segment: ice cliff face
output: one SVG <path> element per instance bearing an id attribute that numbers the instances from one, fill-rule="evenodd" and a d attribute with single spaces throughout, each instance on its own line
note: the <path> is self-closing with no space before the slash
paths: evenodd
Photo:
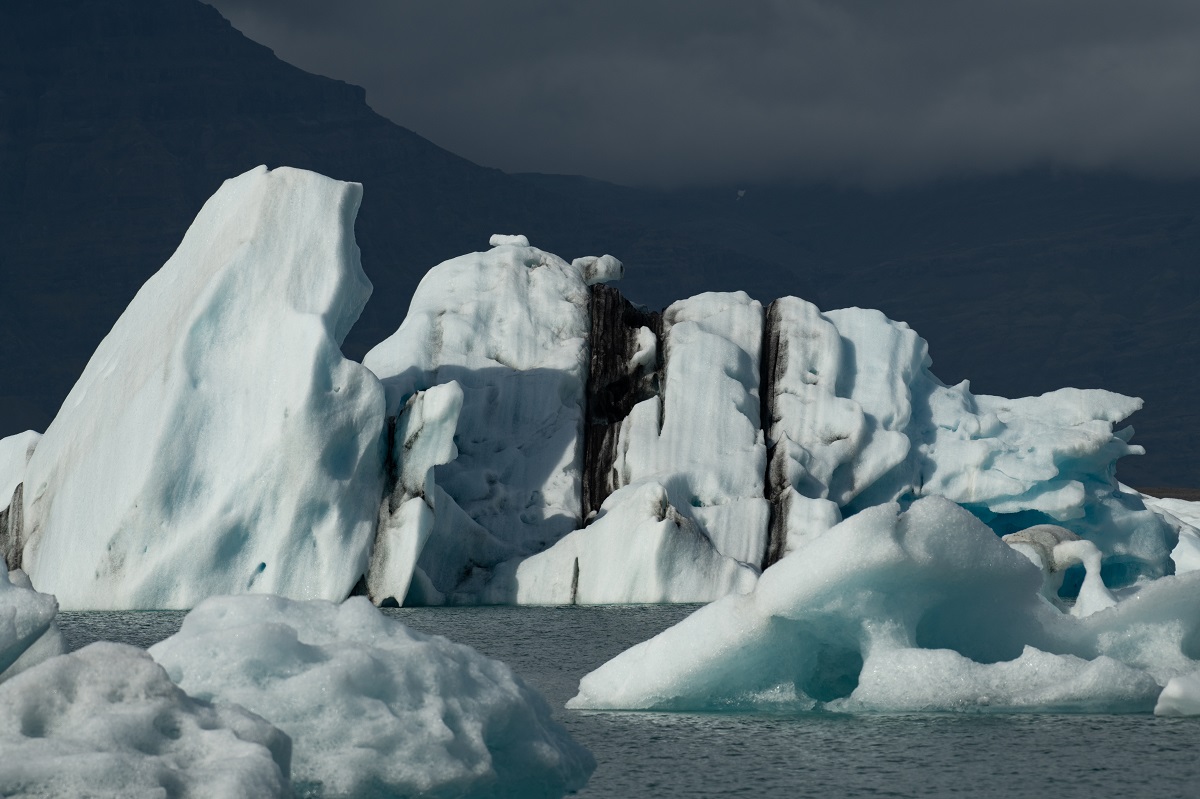
<path id="1" fill-rule="evenodd" d="M 611 285 L 624 271 L 611 255 L 565 261 L 517 236 L 494 236 L 491 249 L 449 260 L 427 273 L 400 328 L 355 365 L 338 348 L 370 293 L 351 231 L 361 188 L 297 170 L 260 168 L 227 182 L 203 209 L 172 259 L 148 282 L 104 341 L 44 438 L 32 433 L 0 440 L 0 549 L 66 608 L 185 607 L 216 593 L 270 592 L 296 598 L 344 599 L 353 589 L 379 603 L 591 603 L 705 601 L 750 589 L 764 571 L 865 510 L 894 501 L 903 509 L 927 495 L 951 499 L 1000 536 L 1051 523 L 1090 543 L 1095 551 L 1068 546 L 1110 588 L 1200 566 L 1200 540 L 1188 511 L 1147 505 L 1113 479 L 1117 458 L 1141 451 L 1115 428 L 1141 401 L 1102 390 L 1066 389 L 1022 400 L 972 395 L 967 384 L 947 387 L 933 375 L 925 341 L 906 325 L 858 307 L 827 312 L 792 296 L 763 307 L 742 292 L 700 294 L 657 312 L 632 305 Z M 1063 573 L 1065 596 L 1080 592 L 1084 571 L 1078 564 Z"/>
<path id="2" fill-rule="evenodd" d="M 382 486 L 380 434 L 385 420 L 383 391 L 372 373 L 342 357 L 339 346 L 370 294 L 352 232 L 362 188 L 304 171 L 258 168 L 226 182 L 203 208 L 174 255 L 137 295 L 98 349 L 23 470 L 22 566 L 39 590 L 55 594 L 63 608 L 185 608 L 214 593 L 269 592 L 304 598 L 344 599 L 367 567 Z"/>
<path id="3" fill-rule="evenodd" d="M 436 467 L 436 487 L 426 493 L 432 516 L 408 602 L 593 603 L 709 600 L 751 586 L 762 570 L 863 509 L 894 501 L 906 506 L 922 496 L 941 496 L 961 504 L 1000 535 L 1051 522 L 1096 544 L 1108 581 L 1117 586 L 1174 570 L 1170 555 L 1182 530 L 1113 481 L 1115 460 L 1140 450 L 1112 427 L 1139 407 L 1141 401 L 1100 390 L 1065 389 L 1039 397 L 1014 400 L 971 394 L 968 385 L 946 386 L 932 374 L 926 343 L 916 332 L 876 311 L 853 308 L 824 313 L 803 299 L 783 298 L 765 308 L 742 293 L 705 294 L 675 303 L 660 314 L 633 306 L 612 285 L 592 285 L 582 269 L 527 245 L 520 237 L 494 240 L 495 249 L 441 264 L 428 274 L 401 329 L 365 359 L 387 385 L 392 412 L 431 386 L 458 383 L 464 395 L 454 434 L 460 455 L 449 462 L 422 460 L 417 471 Z M 1081 583 L 1076 568 L 1065 591 L 1072 596 Z M 415 457 L 392 447 L 398 462 Z"/>

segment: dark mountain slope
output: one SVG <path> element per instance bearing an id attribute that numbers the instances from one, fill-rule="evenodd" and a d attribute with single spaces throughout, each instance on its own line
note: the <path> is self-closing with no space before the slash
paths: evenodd
<path id="1" fill-rule="evenodd" d="M 937 373 L 949 381 L 971 377 L 976 390 L 1014 396 L 1069 385 L 1106 387 L 1146 397 L 1148 407 L 1133 420 L 1151 456 L 1122 463 L 1122 478 L 1147 485 L 1200 485 L 1200 325 L 1200 182 L 1169 184 L 1109 177 L 1032 173 L 1002 178 L 954 181 L 878 194 L 818 187 L 732 187 L 674 192 L 642 191 L 574 177 L 511 176 L 464 161 L 370 111 L 361 89 L 297 70 L 236 31 L 214 10 L 193 0 L 7 0 L 0 10 L 0 436 L 30 427 L 44 429 L 91 353 L 143 281 L 168 258 L 202 203 L 226 179 L 260 163 L 304 167 L 366 186 L 356 232 L 376 293 L 345 347 L 356 358 L 399 325 L 416 282 L 432 264 L 483 246 L 492 232 L 518 232 L 563 257 L 611 252 L 629 266 L 622 290 L 633 299 L 656 307 L 703 290 L 742 288 L 764 301 L 786 293 L 807 297 L 823 307 L 874 306 L 909 322 L 930 341 Z"/>
<path id="2" fill-rule="evenodd" d="M 356 229 L 365 269 L 375 286 L 374 297 L 345 344 L 348 355 L 358 357 L 400 325 L 414 287 L 429 267 L 449 257 L 486 246 L 491 232 L 518 232 L 565 257 L 612 252 L 627 262 L 636 278 L 626 290 L 636 297 L 641 286 L 669 286 L 681 296 L 735 280 L 709 277 L 730 260 L 719 247 L 664 236 L 617 212 L 596 220 L 590 207 L 464 160 L 375 114 L 366 104 L 362 89 L 295 69 L 233 29 L 213 8 L 191 0 L 10 0 L 0 5 L 0 335 L 0 436 L 27 428 L 44 429 L 94 349 L 145 279 L 169 257 L 201 205 L 227 179 L 259 164 L 296 166 L 364 184 L 364 199 Z"/>

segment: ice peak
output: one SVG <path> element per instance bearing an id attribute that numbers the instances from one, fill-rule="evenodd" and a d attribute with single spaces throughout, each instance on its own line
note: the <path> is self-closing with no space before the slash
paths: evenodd
<path id="1" fill-rule="evenodd" d="M 525 247 L 530 246 L 527 236 L 519 235 L 493 234 L 489 240 L 489 246 L 496 247 L 507 245 Z"/>

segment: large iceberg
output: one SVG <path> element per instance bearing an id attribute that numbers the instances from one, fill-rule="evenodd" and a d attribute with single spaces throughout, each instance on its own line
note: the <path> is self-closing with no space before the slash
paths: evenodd
<path id="1" fill-rule="evenodd" d="M 217 705 L 188 697 L 144 651 L 131 646 L 102 642 L 47 661 L 0 685 L 0 795 L 7 797 L 91 797 L 116 799 L 133 796 L 226 797 L 230 799 L 261 799 L 291 796 L 288 777 L 291 747 L 288 737 L 259 717 L 237 707 Z"/>
<path id="2" fill-rule="evenodd" d="M 1065 613 L 1042 595 L 1045 572 L 964 509 L 940 497 L 926 497 L 903 512 L 895 502 L 868 508 L 811 540 L 764 571 L 753 592 L 717 600 L 660 635 L 629 650 L 583 678 L 570 708 L 683 710 L 781 706 L 841 710 L 912 711 L 963 710 L 1150 711 L 1167 681 L 1197 671 L 1195 640 L 1200 633 L 1200 574 L 1168 576 L 1129 588 L 1115 605 L 1082 616 Z"/>
<path id="3" fill-rule="evenodd" d="M 339 605 L 320 601 L 301 602 L 265 596 L 211 598 L 188 614 L 179 632 L 149 650 L 174 681 L 194 697 L 243 706 L 290 734 L 294 745 L 292 778 L 300 792 L 318 790 L 325 796 L 498 796 L 555 797 L 582 787 L 596 764 L 589 753 L 570 739 L 539 695 L 524 685 L 505 665 L 443 638 L 418 634 L 385 617 L 364 598 L 354 597 Z"/>
<path id="4" fill-rule="evenodd" d="M 245 592 L 334 600 L 364 593 L 378 604 L 571 603 L 706 601 L 750 590 L 763 570 L 866 509 L 940 495 L 967 509 L 1000 536 L 1049 523 L 1094 545 L 1091 597 L 1166 575 L 1200 568 L 1197 517 L 1117 484 L 1116 460 L 1141 451 L 1118 425 L 1141 401 L 1110 392 L 1069 388 L 1019 400 L 973 394 L 968 384 L 945 386 L 933 373 L 926 343 L 914 330 L 875 311 L 853 308 L 825 312 L 794 296 L 763 306 L 742 292 L 706 293 L 676 302 L 660 313 L 630 303 L 613 285 L 625 268 L 611 255 L 564 260 L 514 236 L 492 236 L 492 249 L 443 262 L 425 275 L 398 330 L 355 365 L 338 348 L 370 292 L 351 231 L 361 188 L 298 170 L 258 168 L 227 182 L 206 204 L 173 257 L 142 289 L 93 357 L 44 438 L 32 432 L 0 440 L 0 553 L 67 608 L 188 608 L 208 595 Z M 1058 573 L 1064 601 L 1083 590 L 1083 544 Z"/>
<path id="5" fill-rule="evenodd" d="M 23 470 L 24 518 L 19 563 L 39 589 L 55 594 L 63 608 L 186 608 L 215 593 L 272 592 L 303 598 L 344 599 L 366 570 L 383 485 L 381 433 L 385 420 L 383 390 L 369 370 L 344 358 L 338 347 L 371 293 L 352 233 L 362 187 L 297 170 L 260 167 L 228 181 L 204 206 L 171 259 L 145 284 L 95 353 Z"/>

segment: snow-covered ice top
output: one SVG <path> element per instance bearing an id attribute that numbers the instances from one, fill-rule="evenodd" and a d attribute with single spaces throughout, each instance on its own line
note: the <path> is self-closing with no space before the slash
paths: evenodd
<path id="1" fill-rule="evenodd" d="M 555 797 L 584 786 L 595 761 L 553 720 L 546 703 L 499 662 L 440 637 L 422 635 L 386 618 L 362 596 L 340 604 L 290 601 L 278 597 L 244 596 L 212 598 L 189 613 L 178 633 L 151 648 L 150 653 L 189 695 L 239 705 L 265 718 L 291 736 L 294 746 L 292 778 L 300 792 L 320 786 L 326 796 L 394 795 Z"/>
<path id="2" fill-rule="evenodd" d="M 384 392 L 369 370 L 342 357 L 339 346 L 370 294 L 352 232 L 362 187 L 303 171 L 260 167 L 230 180 L 206 203 L 170 260 L 145 284 L 97 350 L 31 457 L 25 474 L 24 567 L 38 588 L 55 594 L 64 608 L 185 608 L 212 594 L 251 591 L 343 599 L 366 569 L 382 485 L 380 434 L 384 423 Z"/>
<path id="3" fill-rule="evenodd" d="M 188 697 L 142 649 L 103 641 L 47 661 L 0 685 L 0 795 L 11 797 L 123 799 L 134 796 L 221 797 L 231 799 L 262 799 L 291 796 L 288 778 L 291 745 L 288 737 L 260 718 L 240 708 L 212 704 Z"/>

